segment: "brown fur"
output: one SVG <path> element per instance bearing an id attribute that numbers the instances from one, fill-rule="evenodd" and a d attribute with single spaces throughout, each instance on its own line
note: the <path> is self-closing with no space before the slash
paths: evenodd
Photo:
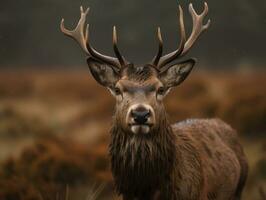
<path id="1" fill-rule="evenodd" d="M 189 120 L 169 126 L 165 117 L 161 122 L 159 128 L 149 135 L 133 135 L 122 131 L 115 121 L 111 132 L 112 140 L 110 146 L 110 153 L 112 165 L 112 169 L 118 193 L 122 194 L 125 200 L 137 199 L 140 200 L 156 199 L 183 200 L 194 200 L 198 199 L 207 200 L 236 200 L 241 198 L 241 193 L 246 180 L 247 172 L 247 163 L 241 147 L 237 140 L 237 134 L 232 128 L 220 120 L 216 119 L 205 120 L 201 119 Z"/>
<path id="2" fill-rule="evenodd" d="M 210 26 L 210 20 L 204 25 L 203 20 L 208 12 L 208 6 L 206 2 L 202 14 L 197 14 L 192 5 L 188 6 L 193 20 L 193 31 L 186 41 L 182 8 L 179 6 L 180 13 L 179 17 L 182 40 L 178 49 L 162 57 L 163 45 L 160 29 L 158 29 L 159 49 L 157 54 L 150 64 L 138 67 L 128 63 L 120 53 L 117 44 L 116 28 L 113 29 L 113 41 L 116 57 L 110 57 L 100 54 L 92 48 L 84 31 L 85 21 L 88 10 L 84 11 L 81 6 L 81 17 L 77 26 L 73 31 L 66 30 L 62 19 L 61 29 L 65 34 L 75 39 L 90 57 L 86 59 L 92 75 L 99 84 L 108 88 L 116 99 L 116 112 L 111 135 L 110 153 L 114 178 L 118 193 L 123 195 L 124 200 L 201 200 L 237 200 L 241 198 L 241 193 L 246 180 L 248 169 L 246 160 L 242 148 L 238 142 L 236 132 L 222 121 L 214 119 L 208 120 L 188 120 L 171 126 L 168 122 L 162 101 L 171 88 L 179 85 L 187 78 L 196 62 L 194 58 L 172 64 L 173 61 L 185 55 L 202 32 Z"/>
<path id="3" fill-rule="evenodd" d="M 111 141 L 109 149 L 111 160 L 111 164 L 117 192 L 122 195 L 124 200 L 239 200 L 246 181 L 248 170 L 246 159 L 241 146 L 238 141 L 236 132 L 229 126 L 220 120 L 216 119 L 211 119 L 207 120 L 201 119 L 188 120 L 171 125 L 168 122 L 162 100 L 171 87 L 175 86 L 184 81 L 194 65 L 194 61 L 188 61 L 178 65 L 173 65 L 164 72 L 159 74 L 153 66 L 147 65 L 143 67 L 136 67 L 130 65 L 124 69 L 119 77 L 113 73 L 107 67 L 100 70 L 96 63 L 90 64 L 92 73 L 97 81 L 111 90 L 117 100 L 116 111 L 111 132 Z M 151 113 L 150 120 L 152 125 L 147 133 L 136 133 L 131 129 L 130 122 L 132 119 L 128 113 L 133 105 L 149 106 Z M 161 94 L 158 90 L 163 87 L 165 91 Z"/>

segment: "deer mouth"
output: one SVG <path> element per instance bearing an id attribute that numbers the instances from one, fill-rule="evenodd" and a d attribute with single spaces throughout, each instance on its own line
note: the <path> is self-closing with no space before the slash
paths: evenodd
<path id="1" fill-rule="evenodd" d="M 129 126 L 131 131 L 135 134 L 148 134 L 150 132 L 152 125 L 153 124 L 130 124 Z"/>

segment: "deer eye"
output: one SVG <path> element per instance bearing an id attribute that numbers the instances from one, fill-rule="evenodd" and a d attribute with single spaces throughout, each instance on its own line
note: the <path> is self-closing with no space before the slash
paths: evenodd
<path id="1" fill-rule="evenodd" d="M 164 95 L 165 91 L 165 88 L 163 87 L 159 87 L 157 91 L 157 95 Z"/>
<path id="2" fill-rule="evenodd" d="M 116 96 L 121 95 L 121 90 L 117 87 L 115 87 L 114 90 L 115 95 L 118 95 Z"/>

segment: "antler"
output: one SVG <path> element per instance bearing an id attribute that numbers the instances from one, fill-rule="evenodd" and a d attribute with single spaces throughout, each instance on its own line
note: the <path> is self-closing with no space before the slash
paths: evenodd
<path id="1" fill-rule="evenodd" d="M 60 27 L 62 32 L 66 35 L 75 40 L 85 52 L 88 55 L 97 59 L 98 60 L 111 65 L 119 69 L 128 63 L 125 59 L 121 54 L 118 48 L 117 43 L 117 35 L 116 28 L 114 25 L 113 30 L 113 45 L 114 51 L 116 55 L 116 58 L 105 55 L 102 54 L 95 50 L 90 44 L 89 30 L 89 26 L 87 23 L 85 31 L 84 30 L 86 19 L 86 17 L 89 11 L 88 7 L 84 13 L 84 11 L 82 5 L 80 8 L 81 15 L 78 23 L 75 29 L 73 30 L 69 30 L 65 28 L 64 23 L 64 19 L 62 19 Z"/>
<path id="2" fill-rule="evenodd" d="M 194 9 L 192 4 L 189 5 L 189 11 L 192 17 L 193 23 L 193 27 L 192 32 L 188 40 L 186 40 L 186 34 L 185 30 L 184 23 L 183 11 L 181 6 L 179 6 L 179 16 L 180 30 L 181 40 L 178 49 L 162 57 L 162 49 L 163 43 L 162 41 L 160 29 L 158 29 L 159 49 L 158 53 L 157 54 L 153 60 L 152 63 L 159 68 L 160 68 L 173 61 L 174 60 L 183 56 L 188 52 L 195 42 L 204 31 L 209 28 L 210 23 L 210 19 L 204 26 L 203 23 L 204 17 L 207 15 L 208 11 L 208 5 L 205 1 L 204 6 L 204 11 L 200 14 L 198 15 Z"/>

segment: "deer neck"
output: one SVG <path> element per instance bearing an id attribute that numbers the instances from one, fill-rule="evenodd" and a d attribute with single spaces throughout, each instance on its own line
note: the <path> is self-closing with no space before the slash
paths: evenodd
<path id="1" fill-rule="evenodd" d="M 176 142 L 176 137 L 170 125 L 165 117 L 161 122 L 157 129 L 146 135 L 134 135 L 123 130 L 119 124 L 115 121 L 111 130 L 111 142 L 109 148 L 111 158 L 112 170 L 118 191 L 125 191 L 130 188 L 130 191 L 142 192 L 138 190 L 146 189 L 157 184 L 158 186 L 166 180 L 168 180 L 174 165 L 174 163 L 177 159 Z"/>

